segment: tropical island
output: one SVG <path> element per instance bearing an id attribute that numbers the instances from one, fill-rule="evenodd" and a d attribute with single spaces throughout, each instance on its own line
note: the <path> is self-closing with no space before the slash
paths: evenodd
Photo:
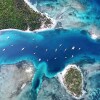
<path id="1" fill-rule="evenodd" d="M 51 24 L 51 20 L 44 15 L 40 13 L 36 12 L 27 5 L 24 1 L 25 0 L 0 0 L 0 30 L 3 29 L 13 28 L 16 29 L 27 30 L 28 26 L 30 29 L 30 30 L 39 29 L 42 25 L 43 23 L 45 27 L 47 27 Z"/>
<path id="2" fill-rule="evenodd" d="M 58 74 L 58 79 L 63 86 L 65 87 L 66 91 L 74 97 L 76 98 L 80 98 L 83 94 L 83 77 L 81 72 L 79 68 L 75 65 L 70 65 L 66 67 L 62 72 Z"/>
<path id="3" fill-rule="evenodd" d="M 77 97 L 81 95 L 82 93 L 81 88 L 82 90 L 82 78 L 80 72 L 75 68 L 70 68 L 66 74 L 64 79 L 64 83 L 65 83 L 68 89 L 69 90 L 70 90 L 73 95 L 77 96 Z"/>

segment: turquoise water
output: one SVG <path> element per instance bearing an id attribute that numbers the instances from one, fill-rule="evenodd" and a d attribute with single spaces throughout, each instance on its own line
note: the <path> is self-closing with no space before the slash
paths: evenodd
<path id="1" fill-rule="evenodd" d="M 100 0 L 31 0 L 29 1 L 33 4 L 37 3 L 37 4 L 36 8 L 41 12 L 46 13 L 52 18 L 54 18 L 57 22 L 61 24 L 60 27 L 66 28 L 68 28 L 66 29 L 71 28 L 71 29 L 75 27 L 76 29 L 76 27 L 80 29 L 91 30 L 92 26 L 97 26 L 98 30 L 100 27 Z"/>
<path id="2" fill-rule="evenodd" d="M 48 77 L 51 78 L 55 76 L 56 74 L 64 69 L 66 65 L 73 63 L 80 60 L 83 57 L 92 57 L 96 59 L 96 60 L 100 60 L 100 41 L 98 40 L 93 40 L 89 34 L 86 31 L 82 30 L 83 31 L 78 30 L 74 30 L 56 29 L 51 29 L 53 30 L 49 30 L 40 32 L 25 32 L 17 30 L 1 31 L 0 38 L 0 64 L 11 64 L 16 63 L 20 61 L 25 60 L 31 61 L 34 65 L 37 70 L 38 68 L 38 70 L 35 75 L 35 77 L 32 81 L 33 89 L 34 90 L 38 91 L 40 85 L 42 81 L 42 78 L 44 74 Z"/>
<path id="3" fill-rule="evenodd" d="M 53 18 L 61 24 L 60 26 L 65 28 L 67 28 L 65 29 L 54 29 L 45 31 L 37 32 L 26 32 L 18 30 L 14 30 L 0 31 L 0 65 L 5 64 L 13 64 L 23 60 L 26 60 L 32 62 L 34 66 L 37 70 L 35 76 L 32 81 L 32 89 L 34 93 L 39 91 L 42 82 L 42 78 L 44 75 L 49 78 L 50 78 L 54 77 L 57 73 L 61 71 L 69 64 L 76 63 L 80 61 L 82 58 L 82 60 L 89 57 L 95 59 L 95 62 L 96 61 L 100 62 L 100 40 L 93 40 L 89 34 L 85 31 L 83 29 L 93 32 L 98 32 L 99 34 L 100 24 L 100 0 L 30 0 L 31 4 L 36 4 L 37 2 L 37 6 L 36 6 L 38 10 L 44 13 L 46 13 L 52 18 Z M 89 75 L 90 75 L 86 82 L 89 85 L 86 85 L 87 94 L 85 95 L 84 100 L 100 100 L 100 70 L 99 72 L 100 66 L 99 66 L 97 71 L 94 66 L 94 68 L 90 65 L 86 70 L 87 73 L 85 79 Z M 90 74 L 87 69 L 93 69 L 94 69 L 91 76 Z M 77 30 L 65 30 L 68 29 L 72 29 L 77 27 Z M 99 30 L 95 31 L 95 26 Z M 82 8 L 76 8 L 80 6 Z M 75 4 L 77 6 L 72 6 Z M 81 68 L 82 70 L 85 68 Z"/>

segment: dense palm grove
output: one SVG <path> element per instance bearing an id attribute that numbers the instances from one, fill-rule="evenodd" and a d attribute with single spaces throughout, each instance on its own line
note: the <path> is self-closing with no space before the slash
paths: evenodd
<path id="1" fill-rule="evenodd" d="M 41 15 L 41 14 L 36 12 L 29 8 L 30 7 L 26 4 L 25 4 L 24 0 L 0 0 L 0 29 L 14 28 L 19 29 L 26 30 L 28 26 L 29 26 L 31 30 L 37 29 L 40 28 L 40 27 L 42 23 L 42 22 L 46 22 L 44 23 L 48 26 L 51 22 L 49 18 L 48 20 L 45 15 Z"/>

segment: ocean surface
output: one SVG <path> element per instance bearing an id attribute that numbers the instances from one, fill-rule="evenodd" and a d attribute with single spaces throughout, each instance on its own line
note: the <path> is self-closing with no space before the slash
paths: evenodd
<path id="1" fill-rule="evenodd" d="M 51 29 L 43 31 L 37 31 L 29 32 L 18 30 L 6 30 L 0 31 L 0 65 L 5 64 L 14 64 L 20 61 L 26 60 L 32 62 L 34 66 L 37 70 L 35 75 L 32 81 L 32 90 L 38 92 L 40 88 L 42 81 L 42 79 L 44 75 L 49 78 L 51 78 L 58 74 L 57 73 L 62 71 L 68 64 L 71 64 L 76 63 L 89 57 L 95 59 L 95 61 L 100 63 L 100 39 L 92 39 L 91 35 L 89 35 L 93 32 L 96 32 L 96 34 L 100 34 L 100 31 L 98 31 L 100 29 L 100 0 L 30 0 L 31 3 L 36 6 L 37 10 L 38 10 L 43 13 L 47 13 L 49 17 L 50 17 L 56 20 L 58 24 L 57 25 L 56 27 L 60 29 Z M 86 98 L 83 100 L 100 100 L 100 65 L 96 70 L 95 66 L 90 65 L 92 66 L 86 66 L 82 69 L 85 69 L 88 74 L 88 69 L 93 71 L 91 71 L 92 74 L 88 77 L 90 78 L 85 77 L 85 81 L 87 81 L 87 85 L 86 90 L 87 88 L 87 93 L 84 98 Z M 96 27 L 97 31 L 95 31 L 94 27 Z M 59 26 L 61 27 L 63 28 L 59 28 Z"/>
<path id="2" fill-rule="evenodd" d="M 40 84 L 41 84 L 43 75 L 44 75 L 45 73 L 46 77 L 50 78 L 54 77 L 57 73 L 61 71 L 69 64 L 75 63 L 76 62 L 80 60 L 84 57 L 92 57 L 99 61 L 100 59 L 100 40 L 95 40 L 91 38 L 91 35 L 85 31 L 83 30 L 76 30 L 58 29 L 51 29 L 53 30 L 49 30 L 38 32 L 26 32 L 18 30 L 14 30 L 2 31 L 0 33 L 0 64 L 13 64 L 23 60 L 27 60 L 31 62 L 32 62 L 36 69 L 38 69 L 32 82 L 32 89 L 37 91 L 38 92 Z"/>

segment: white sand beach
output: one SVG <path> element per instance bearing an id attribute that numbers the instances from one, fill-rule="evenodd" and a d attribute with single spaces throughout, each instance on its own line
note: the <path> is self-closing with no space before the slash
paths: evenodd
<path id="1" fill-rule="evenodd" d="M 42 13 L 39 11 L 38 10 L 36 7 L 36 4 L 32 5 L 32 3 L 28 0 L 24 0 L 25 3 L 32 9 L 36 12 L 40 13 L 41 15 L 45 15 L 47 18 L 51 20 L 52 24 L 50 28 L 54 28 L 57 22 L 56 20 L 50 17 L 49 17 L 47 13 Z M 44 27 L 44 23 L 43 23 L 40 29 L 36 30 L 38 31 L 39 30 L 40 31 L 48 29 L 48 27 L 46 28 Z"/>
<path id="2" fill-rule="evenodd" d="M 83 75 L 80 68 L 79 67 L 79 66 L 73 64 L 69 64 L 71 65 L 66 66 L 64 70 L 62 72 L 58 73 L 56 77 L 57 77 L 58 80 L 61 84 L 66 90 L 69 94 L 71 94 L 74 98 L 78 99 L 82 98 L 85 93 L 85 92 L 86 91 L 82 90 L 82 95 L 78 97 L 77 98 L 74 94 L 73 96 L 70 91 L 69 91 L 64 83 L 64 77 L 66 73 L 67 73 L 70 68 L 75 68 L 81 72 L 82 80 L 82 88 L 83 90 Z"/>

